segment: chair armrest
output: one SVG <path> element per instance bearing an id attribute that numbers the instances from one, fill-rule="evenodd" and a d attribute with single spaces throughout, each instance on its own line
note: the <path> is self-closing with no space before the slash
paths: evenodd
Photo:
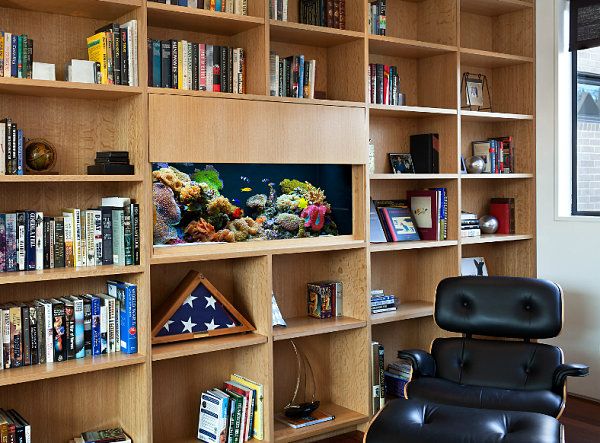
<path id="1" fill-rule="evenodd" d="M 403 350 L 398 352 L 398 358 L 409 360 L 413 368 L 413 375 L 417 377 L 434 377 L 436 372 L 436 366 L 434 358 L 428 353 L 424 351 L 416 349 L 412 349 L 410 350 Z"/>
<path id="2" fill-rule="evenodd" d="M 555 370 L 553 376 L 553 385 L 554 391 L 558 393 L 562 393 L 563 387 L 565 383 L 567 377 L 571 376 L 576 377 L 583 377 L 589 375 L 589 366 L 582 364 L 560 364 Z"/>

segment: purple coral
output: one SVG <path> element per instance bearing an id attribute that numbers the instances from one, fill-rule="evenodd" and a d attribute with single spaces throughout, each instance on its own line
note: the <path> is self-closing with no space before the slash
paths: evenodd
<path id="1" fill-rule="evenodd" d="M 153 187 L 154 219 L 154 244 L 163 244 L 178 240 L 177 231 L 174 226 L 178 224 L 181 220 L 181 212 L 179 207 L 176 202 L 172 189 L 160 182 L 154 182 Z"/>

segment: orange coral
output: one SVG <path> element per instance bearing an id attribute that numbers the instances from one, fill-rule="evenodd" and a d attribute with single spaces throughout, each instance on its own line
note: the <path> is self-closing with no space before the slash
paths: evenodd
<path id="1" fill-rule="evenodd" d="M 213 239 L 213 241 L 222 242 L 226 242 L 230 243 L 235 242 L 235 236 L 233 232 L 227 229 L 222 229 L 216 233 Z"/>
<path id="2" fill-rule="evenodd" d="M 184 185 L 183 181 L 177 177 L 174 172 L 169 171 L 162 170 L 158 171 L 153 171 L 153 178 L 158 181 L 160 181 L 173 190 L 179 192 Z"/>
<path id="3" fill-rule="evenodd" d="M 214 226 L 209 223 L 205 220 L 201 218 L 200 220 L 190 222 L 184 231 L 186 235 L 190 237 L 193 241 L 198 242 L 208 242 L 213 241 L 216 234 L 215 231 Z"/>

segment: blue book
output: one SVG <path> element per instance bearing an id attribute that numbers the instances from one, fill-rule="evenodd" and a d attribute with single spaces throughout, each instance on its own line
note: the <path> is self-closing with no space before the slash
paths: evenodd
<path id="1" fill-rule="evenodd" d="M 298 58 L 299 69 L 298 78 L 298 90 L 297 95 L 298 99 L 303 97 L 304 85 L 304 62 L 305 58 L 304 55 L 299 55 Z"/>
<path id="2" fill-rule="evenodd" d="M 137 286 L 133 284 L 116 281 L 109 281 L 107 284 L 107 291 L 109 295 L 116 296 L 120 303 L 120 309 L 119 313 L 120 327 L 121 352 L 129 354 L 134 354 L 138 352 L 137 327 Z"/>
<path id="3" fill-rule="evenodd" d="M 14 213 L 10 214 L 5 214 L 6 224 L 6 238 L 5 261 L 5 270 L 9 272 L 18 270 L 17 249 L 17 214 Z"/>
<path id="4" fill-rule="evenodd" d="M 152 43 L 152 87 L 162 87 L 162 80 L 161 73 L 162 69 L 161 62 L 161 41 L 157 40 L 153 40 Z"/>
<path id="5" fill-rule="evenodd" d="M 86 299 L 90 300 L 91 308 L 91 340 L 92 356 L 101 355 L 102 351 L 101 340 L 101 303 L 99 298 L 95 296 L 91 295 L 86 295 Z"/>
<path id="6" fill-rule="evenodd" d="M 222 0 L 216 0 L 215 7 L 215 11 L 222 11 Z M 186 1 L 187 3 L 187 0 Z"/>
<path id="7" fill-rule="evenodd" d="M 17 175 L 24 175 L 24 137 L 23 130 L 19 129 L 17 133 L 17 138 L 18 142 L 17 147 Z"/>
<path id="8" fill-rule="evenodd" d="M 15 77 L 15 79 L 18 75 L 18 61 L 17 57 L 18 51 L 18 36 L 16 35 L 12 35 L 11 40 L 11 77 Z"/>
<path id="9" fill-rule="evenodd" d="M 26 270 L 36 270 L 36 211 L 25 211 L 25 252 Z"/>
<path id="10" fill-rule="evenodd" d="M 188 0 L 178 0 L 178 4 L 179 6 L 183 6 L 187 7 L 188 5 Z"/>

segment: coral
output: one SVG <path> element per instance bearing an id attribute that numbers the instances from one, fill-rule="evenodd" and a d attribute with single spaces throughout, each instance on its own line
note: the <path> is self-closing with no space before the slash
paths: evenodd
<path id="1" fill-rule="evenodd" d="M 300 217 L 294 214 L 288 213 L 281 213 L 276 217 L 275 222 L 278 226 L 289 232 L 296 232 L 302 224 L 304 220 Z"/>
<path id="2" fill-rule="evenodd" d="M 304 227 L 309 228 L 314 232 L 318 232 L 323 228 L 325 221 L 325 216 L 328 211 L 327 206 L 321 205 L 310 205 L 302 211 L 301 216 L 305 220 Z"/>
<path id="3" fill-rule="evenodd" d="M 222 229 L 228 224 L 231 219 L 228 215 L 221 213 L 217 213 L 219 214 L 211 215 L 207 216 L 206 221 L 207 221 L 214 226 L 216 230 Z"/>
<path id="4" fill-rule="evenodd" d="M 235 236 L 233 232 L 227 229 L 223 229 L 216 232 L 216 233 L 213 238 L 213 241 L 218 242 L 226 242 L 230 243 L 235 242 Z"/>
<path id="5" fill-rule="evenodd" d="M 216 191 L 220 191 L 223 187 L 223 183 L 219 176 L 218 171 L 211 165 L 207 165 L 204 170 L 196 170 L 193 176 L 194 181 L 200 183 L 204 183 L 212 189 Z"/>
<path id="6" fill-rule="evenodd" d="M 199 220 L 190 222 L 184 231 L 187 240 L 191 242 L 208 242 L 212 241 L 215 235 L 215 231 L 214 226 L 209 223 L 205 220 L 201 218 Z"/>
<path id="7" fill-rule="evenodd" d="M 176 202 L 174 194 L 172 190 L 164 184 L 160 182 L 153 183 L 154 223 L 154 244 L 165 244 L 177 239 L 177 231 L 175 227 L 181 220 L 182 215 L 179 207 Z"/>
<path id="8" fill-rule="evenodd" d="M 281 191 L 285 194 L 290 194 L 294 192 L 298 187 L 302 192 L 306 192 L 308 189 L 308 182 L 302 182 L 298 180 L 294 179 L 285 179 L 280 182 Z"/>
<path id="9" fill-rule="evenodd" d="M 163 168 L 153 172 L 153 180 L 160 181 L 173 190 L 173 191 L 178 192 L 185 186 L 190 184 L 191 180 L 188 174 L 186 174 L 171 166 Z"/>
<path id="10" fill-rule="evenodd" d="M 246 217 L 235 220 L 228 223 L 226 228 L 234 233 L 235 241 L 239 242 L 244 241 L 258 234 L 260 229 L 260 225 L 256 221 L 249 217 Z"/>
<path id="11" fill-rule="evenodd" d="M 223 196 L 218 196 L 209 202 L 207 206 L 207 212 L 211 215 L 215 215 L 220 213 L 228 215 L 233 213 L 237 207 L 230 202 L 229 199 Z"/>
<path id="12" fill-rule="evenodd" d="M 263 211 L 267 203 L 267 196 L 264 194 L 257 194 L 252 196 L 247 199 L 246 204 L 250 209 L 258 213 Z"/>
<path id="13" fill-rule="evenodd" d="M 307 200 L 303 197 L 301 197 L 298 202 L 298 208 L 301 209 L 305 209 L 308 205 L 308 204 Z"/>
<path id="14" fill-rule="evenodd" d="M 179 198 L 182 204 L 187 205 L 192 204 L 201 200 L 203 196 L 203 189 L 199 184 L 195 183 L 191 183 L 181 188 Z"/>
<path id="15" fill-rule="evenodd" d="M 291 194 L 283 194 L 277 198 L 276 203 L 276 207 L 278 211 L 283 212 L 293 212 L 297 210 L 300 204 L 301 198 L 295 195 Z"/>
<path id="16" fill-rule="evenodd" d="M 311 185 L 310 185 L 305 194 L 305 198 L 309 204 L 314 205 L 321 205 L 325 204 L 326 197 L 324 191 Z"/>

